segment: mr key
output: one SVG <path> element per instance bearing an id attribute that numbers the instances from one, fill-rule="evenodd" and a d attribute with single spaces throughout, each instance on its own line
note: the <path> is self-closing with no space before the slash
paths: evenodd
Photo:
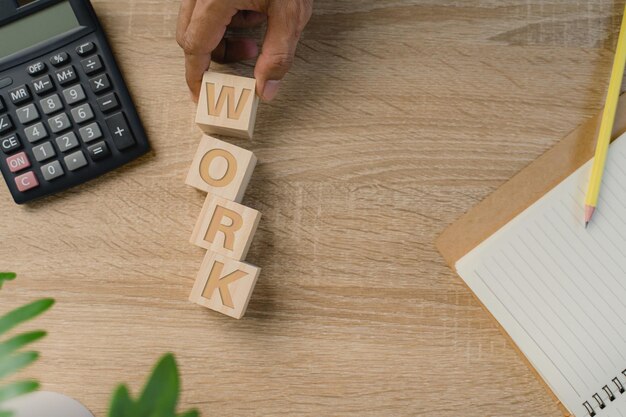
<path id="1" fill-rule="evenodd" d="M 87 0 L 40 0 L 8 11 L 0 10 L 0 39 L 14 39 L 10 45 L 0 44 L 0 156 L 0 169 L 16 202 L 21 203 L 69 188 L 112 170 L 147 152 L 149 148 L 145 134 L 123 79 L 93 9 Z M 50 36 L 51 30 L 58 36 Z M 43 26 L 46 30 L 38 33 Z"/>

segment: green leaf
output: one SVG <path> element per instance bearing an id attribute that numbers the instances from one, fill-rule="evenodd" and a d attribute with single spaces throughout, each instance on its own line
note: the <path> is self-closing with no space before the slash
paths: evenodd
<path id="1" fill-rule="evenodd" d="M 199 414 L 198 410 L 193 409 L 181 414 L 178 414 L 177 417 L 199 417 L 200 414 Z"/>
<path id="2" fill-rule="evenodd" d="M 140 397 L 137 406 L 137 414 L 133 417 L 164 416 L 174 416 L 179 394 L 179 379 L 177 365 L 173 354 L 166 354 L 161 359 L 155 368 Z"/>
<path id="3" fill-rule="evenodd" d="M 38 359 L 39 355 L 37 352 L 21 352 L 13 355 L 9 355 L 2 358 L 0 358 L 0 379 L 12 374 L 22 369 L 31 364 Z"/>
<path id="4" fill-rule="evenodd" d="M 54 299 L 42 299 L 16 309 L 12 311 L 0 318 L 0 335 L 20 324 L 26 321 L 33 319 L 47 310 L 54 304 Z"/>
<path id="5" fill-rule="evenodd" d="M 125 385 L 120 385 L 117 389 L 112 399 L 109 413 L 109 417 L 133 417 L 134 405 L 127 388 Z"/>
<path id="6" fill-rule="evenodd" d="M 0 343 L 0 358 L 7 355 L 12 353 L 46 336 L 46 332 L 42 331 L 35 331 L 27 333 L 21 334 L 10 339 Z"/>
<path id="7" fill-rule="evenodd" d="M 39 389 L 39 384 L 35 381 L 20 381 L 5 386 L 0 388 L 0 404 L 10 399 L 26 394 L 33 392 Z"/>
<path id="8" fill-rule="evenodd" d="M 16 274 L 14 273 L 4 272 L 0 272 L 0 289 L 1 289 L 4 282 L 5 281 L 10 281 L 15 279 L 16 278 Z"/>
<path id="9" fill-rule="evenodd" d="M 0 411 L 0 417 L 12 417 L 13 415 L 12 413 L 5 411 Z"/>

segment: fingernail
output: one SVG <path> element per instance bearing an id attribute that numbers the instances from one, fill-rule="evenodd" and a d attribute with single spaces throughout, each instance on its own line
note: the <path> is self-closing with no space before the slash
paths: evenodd
<path id="1" fill-rule="evenodd" d="M 265 101 L 270 101 L 274 99 L 278 92 L 280 85 L 280 80 L 268 80 L 265 84 L 265 86 L 262 95 L 262 99 Z"/>

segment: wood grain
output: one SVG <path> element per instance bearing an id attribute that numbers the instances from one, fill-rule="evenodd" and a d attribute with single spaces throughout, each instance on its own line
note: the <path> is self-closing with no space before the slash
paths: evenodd
<path id="1" fill-rule="evenodd" d="M 157 357 L 168 350 L 177 353 L 184 384 L 183 406 L 197 406 L 205 415 L 390 416 L 560 416 L 558 409 L 491 320 L 437 253 L 433 242 L 441 230 L 600 109 L 605 94 L 623 1 L 497 0 L 464 3 L 457 0 L 316 0 L 315 13 L 299 47 L 295 64 L 275 102 L 260 105 L 254 140 L 231 142 L 252 151 L 260 158 L 243 203 L 264 213 L 247 260 L 263 269 L 244 320 L 234 321 L 186 301 L 205 251 L 187 243 L 205 196 L 183 184 L 198 143 L 199 131 L 194 125 L 194 107 L 185 86 L 182 55 L 174 40 L 178 2 L 150 0 L 97 0 L 94 4 L 108 31 L 155 150 L 140 161 L 82 187 L 24 208 L 15 206 L 4 188 L 0 191 L 0 210 L 4 219 L 0 239 L 1 269 L 18 271 L 19 279 L 2 289 L 3 310 L 41 296 L 54 296 L 59 302 L 37 325 L 49 330 L 50 336 L 38 345 L 44 357 L 28 374 L 44 380 L 44 388 L 71 394 L 103 416 L 114 385 L 124 380 L 137 390 Z M 252 62 L 218 70 L 251 77 Z"/>

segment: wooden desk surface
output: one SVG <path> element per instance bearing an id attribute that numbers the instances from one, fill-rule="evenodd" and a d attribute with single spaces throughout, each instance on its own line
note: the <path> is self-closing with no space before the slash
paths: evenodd
<path id="1" fill-rule="evenodd" d="M 2 289 L 2 311 L 41 296 L 54 296 L 59 304 L 36 324 L 49 330 L 50 336 L 38 346 L 43 359 L 27 373 L 43 380 L 45 389 L 72 394 L 102 417 L 115 384 L 126 380 L 136 391 L 156 359 L 166 351 L 176 352 L 184 379 L 183 406 L 197 406 L 205 415 L 394 416 L 560 416 L 555 405 L 457 277 L 445 266 L 432 243 L 440 231 L 587 118 L 599 112 L 606 89 L 623 3 L 610 1 L 502 0 L 463 2 L 448 0 L 316 0 L 316 12 L 298 50 L 296 63 L 275 103 L 261 105 L 255 140 L 233 142 L 254 151 L 260 160 L 244 203 L 264 213 L 247 261 L 264 268 L 245 320 L 239 322 L 186 302 L 204 252 L 187 242 L 205 196 L 183 185 L 200 133 L 193 123 L 194 111 L 184 84 L 182 54 L 174 40 L 177 0 L 99 0 L 94 2 L 118 55 L 153 145 L 154 153 L 95 182 L 27 207 L 14 206 L 5 187 L 0 187 L 0 269 L 19 272 L 19 279 Z M 251 63 L 220 70 L 252 75 Z"/>

